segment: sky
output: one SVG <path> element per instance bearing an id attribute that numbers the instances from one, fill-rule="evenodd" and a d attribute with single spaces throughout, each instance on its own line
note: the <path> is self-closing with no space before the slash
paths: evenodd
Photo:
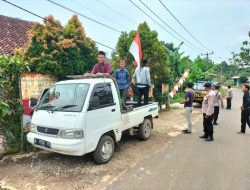
<path id="1" fill-rule="evenodd" d="M 191 37 L 174 19 L 161 4 L 158 0 L 142 0 L 145 4 L 161 18 L 165 23 L 160 20 L 141 4 L 139 0 L 131 0 L 159 23 L 178 38 L 178 40 L 167 32 L 143 13 L 128 0 L 52 0 L 58 3 L 73 10 L 114 28 L 119 31 L 125 31 L 136 30 L 138 25 L 146 20 L 151 29 L 157 31 L 159 39 L 168 43 L 173 42 L 177 47 L 183 40 L 184 42 L 181 48 L 185 55 L 193 59 L 202 54 L 214 52 L 210 57 L 215 62 L 227 61 L 232 57 L 231 52 L 239 52 L 242 42 L 248 39 L 248 33 L 250 30 L 250 0 L 161 0 L 165 5 L 174 15 L 191 33 L 196 38 L 210 50 L 207 50 Z M 67 23 L 74 13 L 52 4 L 46 0 L 7 0 L 13 3 L 43 17 L 52 15 L 64 25 Z M 83 25 L 87 36 L 94 40 L 114 48 L 121 33 L 112 30 L 80 16 L 79 18 Z M 0 0 L 0 15 L 14 17 L 29 21 L 42 22 L 42 19 L 36 17 L 28 13 L 18 9 Z M 110 53 L 113 51 L 98 44 L 99 50 L 103 50 Z M 164 24 L 166 23 L 179 34 L 176 34 Z M 198 50 L 192 46 L 198 47 Z"/>

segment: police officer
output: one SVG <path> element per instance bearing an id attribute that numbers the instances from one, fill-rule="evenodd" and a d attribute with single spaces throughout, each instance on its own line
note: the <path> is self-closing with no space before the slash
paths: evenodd
<path id="1" fill-rule="evenodd" d="M 240 130 L 239 134 L 245 134 L 246 124 L 248 124 L 249 129 L 250 127 L 250 119 L 249 121 L 250 113 L 250 98 L 249 89 L 249 85 L 243 85 L 242 90 L 243 93 L 244 91 L 243 100 L 243 104 L 241 108 L 241 132 Z"/>
<path id="2" fill-rule="evenodd" d="M 227 100 L 227 105 L 226 109 L 231 110 L 232 99 L 233 97 L 233 92 L 231 88 L 231 85 L 229 85 L 228 88 L 226 100 Z"/>
<path id="3" fill-rule="evenodd" d="M 213 120 L 214 118 L 213 125 L 218 125 L 217 121 L 218 119 L 220 107 L 223 109 L 224 108 L 224 104 L 222 94 L 221 95 L 220 90 L 221 86 L 220 85 L 216 85 L 215 88 L 214 92 L 215 94 L 215 100 L 214 111 L 214 115 Z"/>
<path id="4" fill-rule="evenodd" d="M 215 98 L 215 94 L 213 90 L 212 91 L 212 87 L 211 83 L 205 83 L 205 85 L 204 86 L 207 93 L 203 100 L 202 104 L 203 120 L 204 134 L 199 138 L 205 138 L 206 141 L 212 141 L 214 140 L 213 135 L 213 125 L 212 121 L 213 121 L 214 108 Z"/>

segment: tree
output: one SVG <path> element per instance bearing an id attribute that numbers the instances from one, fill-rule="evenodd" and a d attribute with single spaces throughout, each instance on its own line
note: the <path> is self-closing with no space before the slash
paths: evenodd
<path id="1" fill-rule="evenodd" d="M 248 78 L 245 76 L 240 76 L 239 81 L 241 84 L 248 83 Z"/>
<path id="2" fill-rule="evenodd" d="M 197 57 L 190 65 L 190 72 L 189 79 L 191 82 L 204 81 L 212 81 L 214 79 L 214 75 L 213 71 L 214 65 L 213 63 L 208 63 L 204 62 L 207 60 L 202 59 L 199 57 Z"/>
<path id="3" fill-rule="evenodd" d="M 46 18 L 49 21 L 44 21 L 44 24 L 36 23 L 30 32 L 30 42 L 27 48 L 22 49 L 18 52 L 23 56 L 24 60 L 27 60 L 31 65 L 31 71 L 36 72 L 56 75 L 60 79 L 64 79 L 68 75 L 79 74 L 83 74 L 85 71 L 90 70 L 95 63 L 97 53 L 97 49 L 95 44 L 88 36 L 87 38 L 81 23 L 75 14 L 69 21 L 65 27 L 62 27 L 59 21 L 54 19 L 54 17 L 50 16 Z"/>
<path id="4" fill-rule="evenodd" d="M 239 53 L 234 53 L 233 51 L 233 56 L 231 60 L 231 62 L 238 64 L 241 68 L 249 67 L 250 65 L 250 40 L 245 40 L 247 41 L 242 42 L 242 48 L 241 46 L 240 51 Z M 250 39 L 250 30 L 248 36 Z"/>
<path id="5" fill-rule="evenodd" d="M 29 70 L 28 64 L 19 57 L 15 56 L 9 57 L 11 56 L 0 55 L 0 134 L 3 134 L 5 138 L 4 142 L 4 146 L 7 153 L 17 152 L 21 150 L 20 144 L 22 143 L 21 134 L 21 120 L 23 111 L 20 99 L 19 84 L 21 73 Z M 27 149 L 27 143 L 26 138 L 24 139 L 25 145 L 24 149 L 28 150 Z"/>
<path id="6" fill-rule="evenodd" d="M 183 42 L 176 48 L 173 43 L 164 43 L 164 46 L 166 51 L 168 55 L 168 60 L 167 62 L 171 70 L 171 75 L 173 80 L 173 84 L 174 86 L 176 81 L 177 82 L 184 72 L 186 68 L 190 66 L 191 61 L 189 58 L 189 56 L 183 56 L 184 52 L 180 53 L 179 51 L 181 46 L 183 43 Z"/>
<path id="7" fill-rule="evenodd" d="M 140 34 L 142 50 L 143 59 L 145 59 L 148 61 L 152 78 L 152 80 L 155 85 L 156 93 L 161 93 L 161 83 L 169 83 L 171 80 L 170 68 L 167 63 L 168 55 L 165 50 L 163 42 L 159 41 L 157 32 L 151 30 L 145 21 L 138 26 L 137 31 L 123 32 L 119 38 L 116 46 L 116 50 L 120 57 L 126 58 L 127 65 L 132 75 L 134 73 L 133 62 L 134 58 L 132 56 L 129 52 L 129 48 L 137 32 L 141 33 Z M 113 57 L 115 61 L 118 58 Z"/>
<path id="8" fill-rule="evenodd" d="M 155 80 L 160 83 L 169 82 L 170 80 L 169 75 L 170 77 L 170 71 L 169 67 L 166 62 L 168 58 L 168 56 L 164 48 L 163 42 L 159 41 L 158 38 L 158 33 L 155 31 L 151 31 L 147 23 L 145 22 L 138 26 L 138 30 L 137 30 L 140 34 L 142 50 L 143 58 L 147 60 L 149 64 L 150 70 L 151 68 L 151 73 L 153 80 Z M 129 48 L 136 34 L 136 31 L 131 31 L 129 34 L 125 32 L 123 32 L 119 38 L 117 43 L 116 50 L 118 53 L 120 57 L 125 57 L 127 62 L 130 63 L 130 69 L 132 70 L 133 66 L 132 64 L 133 60 L 134 60 L 132 56 L 129 52 Z"/>

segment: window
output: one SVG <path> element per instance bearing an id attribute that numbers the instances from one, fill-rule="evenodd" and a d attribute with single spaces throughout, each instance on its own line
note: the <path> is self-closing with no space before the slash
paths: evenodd
<path id="1" fill-rule="evenodd" d="M 43 95 L 39 104 L 37 108 L 39 110 L 59 111 L 72 112 L 79 112 L 81 111 L 85 101 L 88 92 L 89 86 L 89 84 L 83 84 L 60 84 L 53 86 Z"/>
<path id="2" fill-rule="evenodd" d="M 114 101 L 110 84 L 99 84 L 95 86 L 94 90 L 92 95 L 91 102 L 92 109 L 96 109 L 106 107 L 113 105 L 114 105 Z"/>

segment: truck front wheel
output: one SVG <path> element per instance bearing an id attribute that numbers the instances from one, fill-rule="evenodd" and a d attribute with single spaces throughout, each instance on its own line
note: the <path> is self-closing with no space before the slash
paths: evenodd
<path id="1" fill-rule="evenodd" d="M 152 120 L 151 120 L 147 118 L 145 118 L 142 124 L 139 125 L 139 138 L 143 140 L 146 140 L 150 138 L 152 130 Z"/>
<path id="2" fill-rule="evenodd" d="M 110 161 L 114 153 L 114 141 L 112 137 L 105 135 L 106 136 L 102 136 L 101 139 L 100 139 L 96 149 L 93 154 L 95 162 L 98 164 L 104 164 Z"/>

